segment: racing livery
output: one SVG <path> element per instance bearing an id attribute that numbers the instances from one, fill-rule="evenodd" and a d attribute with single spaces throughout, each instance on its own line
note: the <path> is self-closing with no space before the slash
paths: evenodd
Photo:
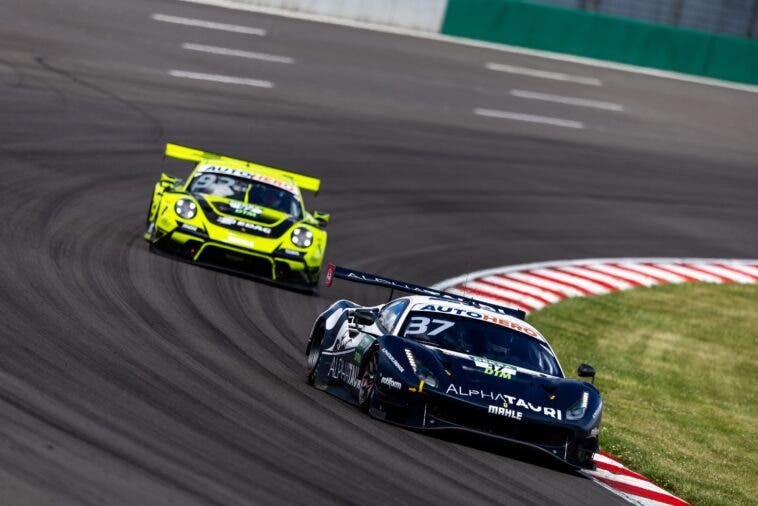
<path id="1" fill-rule="evenodd" d="M 327 240 L 326 226 L 329 220 L 329 214 L 315 212 L 311 214 L 305 210 L 300 189 L 318 192 L 321 183 L 318 179 L 250 162 L 173 144 L 167 144 L 165 154 L 170 157 L 196 162 L 195 168 L 186 181 L 163 173 L 154 188 L 147 218 L 147 229 L 144 236 L 152 248 L 173 254 L 192 262 L 300 287 L 315 288 L 318 281 Z"/>
<path id="2" fill-rule="evenodd" d="M 602 412 L 602 398 L 594 385 L 584 381 L 566 378 L 552 348 L 539 331 L 525 321 L 522 311 L 340 267 L 330 264 L 326 274 L 328 287 L 335 277 L 389 288 L 411 294 L 380 305 L 364 307 L 348 300 L 337 301 L 316 319 L 306 350 L 307 364 L 307 382 L 359 407 L 376 418 L 415 429 L 464 432 L 475 437 L 492 438 L 525 445 L 542 451 L 575 467 L 594 469 L 592 456 L 598 449 L 598 435 Z M 594 378 L 595 370 L 583 363 L 578 370 L 579 376 Z"/>

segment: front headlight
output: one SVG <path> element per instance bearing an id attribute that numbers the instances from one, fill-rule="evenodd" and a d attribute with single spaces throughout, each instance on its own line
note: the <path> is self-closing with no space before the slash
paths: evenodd
<path id="1" fill-rule="evenodd" d="M 291 240 L 293 244 L 299 247 L 304 248 L 308 248 L 313 242 L 314 235 L 311 231 L 304 227 L 298 227 L 293 230 L 291 236 Z"/>
<path id="2" fill-rule="evenodd" d="M 416 359 L 410 349 L 405 349 L 406 356 L 413 369 L 414 373 L 420 381 L 423 381 L 427 385 L 433 388 L 438 388 L 439 383 L 436 377 L 426 366 Z"/>
<path id="3" fill-rule="evenodd" d="M 197 205 L 192 201 L 188 199 L 179 199 L 175 205 L 175 211 L 177 215 L 184 219 L 190 220 L 196 216 L 197 212 Z"/>
<path id="4" fill-rule="evenodd" d="M 568 409 L 566 411 L 566 419 L 571 420 L 578 420 L 584 417 L 588 404 L 589 397 L 589 393 L 586 391 L 584 391 L 580 400 L 578 401 Z"/>

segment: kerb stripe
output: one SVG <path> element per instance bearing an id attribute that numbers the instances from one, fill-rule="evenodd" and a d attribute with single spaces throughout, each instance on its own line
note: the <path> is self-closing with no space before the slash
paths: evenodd
<path id="1" fill-rule="evenodd" d="M 689 503 L 669 494 L 652 491 L 632 485 L 617 482 L 606 478 L 596 477 L 596 479 L 622 492 L 632 495 L 654 500 L 664 504 L 676 506 L 690 506 Z"/>

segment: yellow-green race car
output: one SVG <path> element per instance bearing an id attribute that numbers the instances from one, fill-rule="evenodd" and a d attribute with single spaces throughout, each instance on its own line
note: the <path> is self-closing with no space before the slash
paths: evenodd
<path id="1" fill-rule="evenodd" d="M 300 190 L 318 192 L 321 180 L 291 172 L 175 144 L 167 144 L 165 154 L 170 157 L 195 162 L 195 168 L 186 181 L 163 173 L 154 188 L 147 218 L 147 229 L 144 236 L 153 250 L 169 253 L 194 263 L 307 289 L 314 289 L 318 282 L 327 241 L 326 226 L 329 220 L 329 214 L 306 211 Z"/>

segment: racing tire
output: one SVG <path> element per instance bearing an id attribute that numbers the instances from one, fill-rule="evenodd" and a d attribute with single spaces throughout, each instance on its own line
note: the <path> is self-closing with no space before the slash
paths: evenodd
<path id="1" fill-rule="evenodd" d="M 362 411 L 367 413 L 371 407 L 374 398 L 377 380 L 379 359 L 378 349 L 374 349 L 369 352 L 362 368 L 360 376 L 360 382 L 358 390 L 358 403 L 359 407 Z"/>
<path id="2" fill-rule="evenodd" d="M 320 325 L 312 337 L 310 345 L 308 349 L 307 358 L 306 381 L 309 385 L 313 386 L 316 378 L 316 373 L 321 356 L 321 346 L 323 339 L 323 326 Z"/>
<path id="3" fill-rule="evenodd" d="M 152 240 L 155 236 L 155 222 L 150 220 L 152 212 L 153 203 L 154 197 L 150 201 L 146 218 L 145 229 L 145 235 L 146 239 L 150 242 L 152 242 Z M 148 235 L 151 239 L 147 239 Z"/>

